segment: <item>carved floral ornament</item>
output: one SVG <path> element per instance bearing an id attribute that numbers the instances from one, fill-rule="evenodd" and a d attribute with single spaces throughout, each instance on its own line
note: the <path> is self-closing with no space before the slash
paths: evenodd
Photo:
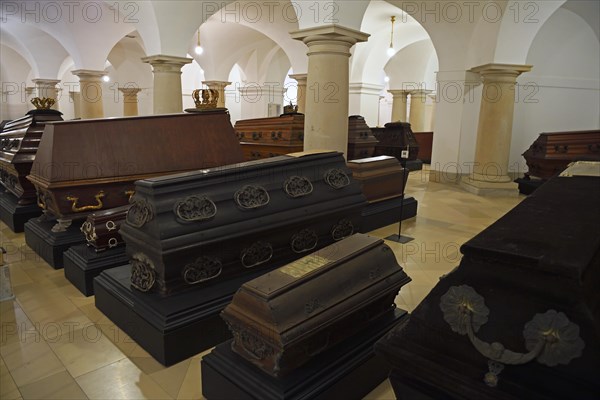
<path id="1" fill-rule="evenodd" d="M 234 194 L 234 199 L 236 203 L 239 206 L 244 209 L 254 209 L 265 206 L 269 203 L 270 199 L 269 195 L 266 189 L 260 186 L 247 185 L 244 186 Z"/>
<path id="2" fill-rule="evenodd" d="M 174 211 L 179 220 L 186 222 L 204 221 L 213 218 L 217 213 L 217 208 L 214 202 L 204 195 L 191 195 L 180 201 L 175 204 Z"/>
<path id="3" fill-rule="evenodd" d="M 461 335 L 467 335 L 477 351 L 488 358 L 489 371 L 484 378 L 484 382 L 488 385 L 494 387 L 498 384 L 498 374 L 504 369 L 504 364 L 517 365 L 524 364 L 535 359 L 541 364 L 551 367 L 561 364 L 569 364 L 571 360 L 580 356 L 585 345 L 579 334 L 579 327 L 570 321 L 564 313 L 553 310 L 549 310 L 542 314 L 536 314 L 525 326 L 523 332 L 528 353 L 518 353 L 507 349 L 499 342 L 487 343 L 477 338 L 475 334 L 488 320 L 489 310 L 485 305 L 484 298 L 468 285 L 452 286 L 440 299 L 440 307 L 443 313 L 444 320 L 448 323 L 453 331 Z"/>
<path id="4" fill-rule="evenodd" d="M 141 227 L 145 224 L 153 219 L 154 213 L 151 205 L 144 199 L 140 198 L 141 199 L 135 199 L 127 212 L 126 217 L 126 221 L 131 225 L 137 228 Z"/>
<path id="5" fill-rule="evenodd" d="M 340 189 L 349 185 L 350 183 L 350 179 L 344 171 L 340 169 L 335 168 L 329 170 L 324 174 L 323 178 L 326 183 L 331 187 L 335 189 Z"/>
<path id="6" fill-rule="evenodd" d="M 289 197 L 296 198 L 301 197 L 309 195 L 313 192 L 313 186 L 309 178 L 300 176 L 292 176 L 284 182 L 284 190 Z"/>
<path id="7" fill-rule="evenodd" d="M 213 279 L 219 276 L 222 271 L 222 263 L 220 259 L 206 256 L 201 256 L 192 263 L 186 265 L 183 270 L 182 273 L 184 281 L 189 284 L 195 284 Z"/>
<path id="8" fill-rule="evenodd" d="M 153 262 L 151 261 L 149 257 L 142 253 L 134 253 L 130 260 L 130 263 L 132 267 L 131 272 L 131 285 L 135 288 L 143 292 L 147 292 L 154 286 L 156 279 L 156 274 Z"/>

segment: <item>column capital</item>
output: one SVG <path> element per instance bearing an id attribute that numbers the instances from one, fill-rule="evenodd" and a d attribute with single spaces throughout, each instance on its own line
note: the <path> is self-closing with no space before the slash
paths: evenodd
<path id="1" fill-rule="evenodd" d="M 56 79 L 55 79 L 36 78 L 31 80 L 36 86 L 51 87 L 55 87 L 59 82 L 60 84 L 60 80 Z"/>
<path id="2" fill-rule="evenodd" d="M 224 87 L 229 85 L 233 82 L 226 81 L 214 80 L 206 80 L 201 83 L 209 87 L 214 86 L 220 87 L 220 86 Z"/>
<path id="3" fill-rule="evenodd" d="M 150 64 L 155 72 L 170 72 L 181 73 L 181 67 L 191 62 L 195 59 L 186 57 L 172 56 L 159 54 L 141 58 L 142 62 Z"/>
<path id="4" fill-rule="evenodd" d="M 293 74 L 287 75 L 291 78 L 297 81 L 299 85 L 300 84 L 306 84 L 308 75 L 307 73 L 304 73 L 300 74 Z"/>
<path id="5" fill-rule="evenodd" d="M 402 96 L 406 97 L 410 92 L 406 90 L 398 89 L 391 89 L 386 91 L 391 94 L 392 94 L 393 98 Z"/>
<path id="6" fill-rule="evenodd" d="M 384 87 L 385 86 L 360 82 L 356 82 L 354 83 L 349 83 L 349 93 L 358 94 L 375 95 L 379 95 Z"/>
<path id="7" fill-rule="evenodd" d="M 100 81 L 102 77 L 106 75 L 107 73 L 106 71 L 92 70 L 83 69 L 79 69 L 77 70 L 73 70 L 71 73 L 76 76 L 77 76 L 81 79 Z"/>
<path id="8" fill-rule="evenodd" d="M 141 88 L 129 87 L 123 87 L 117 89 L 124 94 L 126 96 L 134 96 L 142 90 Z"/>
<path id="9" fill-rule="evenodd" d="M 363 42 L 367 41 L 370 34 L 348 28 L 338 25 L 333 24 L 331 25 L 321 26 L 305 29 L 290 32 L 291 38 L 303 41 L 309 48 L 308 57 L 312 54 L 337 54 L 349 57 L 350 55 L 349 49 L 355 44 L 359 42 Z"/>
<path id="10" fill-rule="evenodd" d="M 419 97 L 423 96 L 424 97 L 434 92 L 432 91 L 434 90 L 424 89 L 420 89 L 416 90 L 411 90 L 408 92 L 412 95 L 410 96 Z"/>
<path id="11" fill-rule="evenodd" d="M 500 81 L 515 82 L 517 77 L 523 73 L 531 71 L 533 65 L 504 64 L 494 63 L 491 63 L 475 67 L 469 70 L 471 72 L 477 73 L 481 75 L 485 81 Z"/>

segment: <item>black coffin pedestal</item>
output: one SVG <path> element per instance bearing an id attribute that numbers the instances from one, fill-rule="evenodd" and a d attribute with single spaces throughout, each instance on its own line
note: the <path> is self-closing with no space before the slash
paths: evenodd
<path id="1" fill-rule="evenodd" d="M 243 283 L 269 271 L 264 269 L 251 274 L 210 286 L 162 298 L 158 293 L 144 293 L 131 289 L 131 265 L 125 265 L 104 271 L 94 280 L 95 305 L 102 312 L 158 361 L 165 366 L 174 364 L 212 347 L 230 338 L 231 334 L 224 321 L 220 316 L 220 312 L 230 303 L 233 296 Z M 281 266 L 276 264 L 273 268 Z"/>
<path id="2" fill-rule="evenodd" d="M 402 221 L 411 218 L 417 215 L 417 201 L 412 197 L 404 198 L 404 200 L 400 197 L 390 199 L 372 203 L 363 209 L 361 215 L 362 219 L 360 232 L 365 233 L 393 224 L 398 222 L 400 217 L 400 210 L 402 207 Z"/>
<path id="3" fill-rule="evenodd" d="M 403 167 L 407 168 L 408 171 L 417 171 L 422 170 L 422 167 L 423 163 L 421 160 L 417 159 L 415 160 L 401 160 L 401 163 Z"/>
<path id="4" fill-rule="evenodd" d="M 79 244 L 68 249 L 64 254 L 64 273 L 66 278 L 81 292 L 86 296 L 90 296 L 94 294 L 93 283 L 93 279 L 103 271 L 112 268 L 129 263 L 125 251 L 125 246 L 120 246 L 100 252 L 97 252 L 91 247 L 86 244 Z"/>
<path id="5" fill-rule="evenodd" d="M 86 242 L 82 233 L 81 233 L 78 225 L 71 225 L 63 232 L 52 232 L 51 229 L 56 223 L 56 221 L 40 221 L 37 219 L 32 219 L 24 225 L 25 239 L 27 245 L 50 265 L 55 269 L 63 268 L 63 253 L 71 247 Z"/>
<path id="6" fill-rule="evenodd" d="M 25 223 L 30 219 L 38 217 L 42 214 L 42 210 L 35 204 L 19 205 L 16 197 L 9 193 L 0 193 L 0 219 L 15 233 L 23 232 Z"/>
<path id="7" fill-rule="evenodd" d="M 201 369 L 202 374 L 203 396 L 209 400 L 251 399 L 264 400 L 287 399 L 361 399 L 388 377 L 389 368 L 381 357 L 374 354 L 373 345 L 380 338 L 395 324 L 399 323 L 407 317 L 406 311 L 397 310 L 376 320 L 368 328 L 349 338 L 327 351 L 317 356 L 313 360 L 286 376 L 278 379 L 268 375 L 231 350 L 231 341 L 220 344 L 209 354 L 203 357 Z"/>

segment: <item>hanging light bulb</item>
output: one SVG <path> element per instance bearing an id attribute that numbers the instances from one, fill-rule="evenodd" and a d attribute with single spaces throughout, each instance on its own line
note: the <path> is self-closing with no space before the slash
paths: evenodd
<path id="1" fill-rule="evenodd" d="M 201 55 L 203 53 L 203 49 L 200 43 L 200 32 L 198 28 L 197 45 L 195 48 L 195 52 L 197 55 Z"/>
<path id="2" fill-rule="evenodd" d="M 395 19 L 395 16 L 391 16 L 391 31 L 390 44 L 388 49 L 387 50 L 387 54 L 390 58 L 391 57 L 395 54 L 395 51 L 393 47 L 393 31 Z"/>
<path id="3" fill-rule="evenodd" d="M 110 81 L 110 77 L 108 75 L 104 75 L 103 77 L 102 75 L 102 79 L 104 82 L 108 82 Z"/>

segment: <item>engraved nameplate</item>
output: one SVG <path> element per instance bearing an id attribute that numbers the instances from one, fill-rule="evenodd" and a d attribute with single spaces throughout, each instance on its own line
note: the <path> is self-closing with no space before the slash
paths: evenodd
<path id="1" fill-rule="evenodd" d="M 279 269 L 279 272 L 286 274 L 295 278 L 299 278 L 317 269 L 326 265 L 332 261 L 328 258 L 316 255 L 309 255 L 311 256 L 304 257 L 289 264 Z"/>

